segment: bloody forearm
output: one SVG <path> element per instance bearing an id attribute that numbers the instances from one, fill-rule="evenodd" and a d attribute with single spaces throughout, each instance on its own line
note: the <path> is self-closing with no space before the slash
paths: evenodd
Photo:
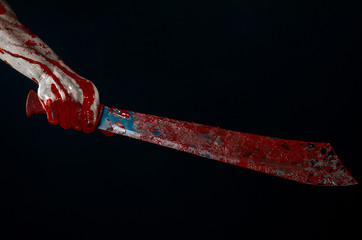
<path id="1" fill-rule="evenodd" d="M 50 48 L 38 37 L 23 25 L 5 0 L 0 0 L 0 57 L 2 60 L 27 77 L 37 82 L 42 80 L 47 76 L 43 73 L 54 71 L 54 65 L 49 60 L 49 59 L 57 61 L 59 59 L 51 48 Z"/>
<path id="2" fill-rule="evenodd" d="M 59 100 L 63 102 L 74 102 L 79 103 L 84 111 L 91 109 L 93 117 L 97 114 L 97 110 L 99 102 L 99 98 L 97 90 L 91 82 L 80 76 L 66 65 L 54 52 L 51 48 L 22 24 L 8 4 L 4 0 L 0 0 L 0 58 L 8 64 L 26 76 L 39 84 L 38 94 L 44 103 L 49 100 L 53 102 Z M 68 112 L 65 108 L 63 112 Z M 56 124 L 56 120 L 52 123 Z"/>

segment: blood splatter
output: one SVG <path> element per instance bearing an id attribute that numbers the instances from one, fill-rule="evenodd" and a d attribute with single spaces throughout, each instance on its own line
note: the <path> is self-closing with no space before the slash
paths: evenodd
<path id="1" fill-rule="evenodd" d="M 252 134 L 226 130 L 220 128 L 166 118 L 119 109 L 104 107 L 104 113 L 102 119 L 106 117 L 107 121 L 101 120 L 99 129 L 112 132 L 145 141 L 208 158 L 277 176 L 304 183 L 316 185 L 338 186 L 355 184 L 356 182 L 346 169 L 345 169 L 329 143 L 307 142 L 274 138 Z M 113 130 L 118 126 L 123 126 L 122 131 L 117 131 Z"/>
<path id="2" fill-rule="evenodd" d="M 0 5 L 0 15 L 2 15 L 6 13 L 6 11 L 5 7 L 1 2 Z"/>
<path id="3" fill-rule="evenodd" d="M 37 43 L 32 40 L 27 40 L 25 43 L 25 45 L 29 46 L 27 47 L 32 47 L 37 45 Z"/>
<path id="4" fill-rule="evenodd" d="M 5 60 L 4 61 L 5 63 L 12 67 L 12 65 Z"/>

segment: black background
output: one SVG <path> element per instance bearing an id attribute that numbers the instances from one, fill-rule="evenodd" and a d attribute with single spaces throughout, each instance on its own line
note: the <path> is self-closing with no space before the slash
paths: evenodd
<path id="1" fill-rule="evenodd" d="M 72 68 L 95 84 L 105 105 L 187 121 L 191 121 L 233 130 L 289 139 L 330 142 L 347 168 L 358 181 L 362 183 L 361 130 L 361 7 L 358 1 L 263 1 L 259 0 L 217 1 L 109 1 L 69 1 L 14 0 L 9 2 L 24 24 L 48 44 Z M 25 101 L 28 90 L 37 88 L 34 83 L 2 62 L 0 66 L 2 112 L 1 116 L 2 136 L 0 170 L 1 206 L 1 239 L 42 235 L 46 231 L 69 234 L 77 238 L 95 230 L 122 236 L 120 229 L 126 225 L 171 225 L 174 230 L 170 238 L 185 234 L 186 238 L 247 239 L 252 236 L 322 239 L 359 237 L 361 222 L 361 186 L 328 188 L 309 186 L 120 136 L 106 137 L 99 133 L 86 134 L 49 125 L 43 115 L 27 119 L 25 115 Z M 141 227 L 132 234 L 152 234 Z M 191 227 L 200 231 L 196 234 L 183 233 Z"/>

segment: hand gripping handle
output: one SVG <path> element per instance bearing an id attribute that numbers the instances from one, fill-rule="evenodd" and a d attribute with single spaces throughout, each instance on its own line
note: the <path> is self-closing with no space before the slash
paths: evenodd
<path id="1" fill-rule="evenodd" d="M 42 104 L 39 99 L 38 95 L 32 90 L 30 90 L 27 97 L 26 104 L 26 114 L 28 118 L 35 114 L 45 114 L 46 112 L 47 111 L 43 108 Z"/>
<path id="2" fill-rule="evenodd" d="M 44 109 L 42 104 L 37 94 L 37 93 L 32 90 L 30 90 L 27 97 L 26 104 L 26 114 L 28 118 L 36 114 L 46 114 L 46 110 Z M 103 109 L 104 105 L 102 104 L 100 104 L 98 114 L 95 125 L 98 126 L 101 117 L 103 112 Z M 107 136 L 108 136 L 106 133 L 104 134 Z"/>

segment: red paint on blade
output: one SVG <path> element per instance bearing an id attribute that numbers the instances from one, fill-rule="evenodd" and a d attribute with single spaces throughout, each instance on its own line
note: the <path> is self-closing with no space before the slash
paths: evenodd
<path id="1" fill-rule="evenodd" d="M 286 140 L 264 136 L 221 129 L 221 128 L 175 120 L 167 118 L 117 109 L 110 109 L 110 113 L 117 117 L 129 131 L 125 133 L 115 133 L 131 137 L 167 147 L 190 153 L 204 157 L 262 172 L 307 184 L 333 186 L 342 186 L 356 184 L 356 182 L 343 165 L 329 143 L 311 142 L 306 142 L 291 140 Z M 116 123 L 112 126 L 116 128 Z M 112 131 L 112 127 L 108 130 Z"/>

